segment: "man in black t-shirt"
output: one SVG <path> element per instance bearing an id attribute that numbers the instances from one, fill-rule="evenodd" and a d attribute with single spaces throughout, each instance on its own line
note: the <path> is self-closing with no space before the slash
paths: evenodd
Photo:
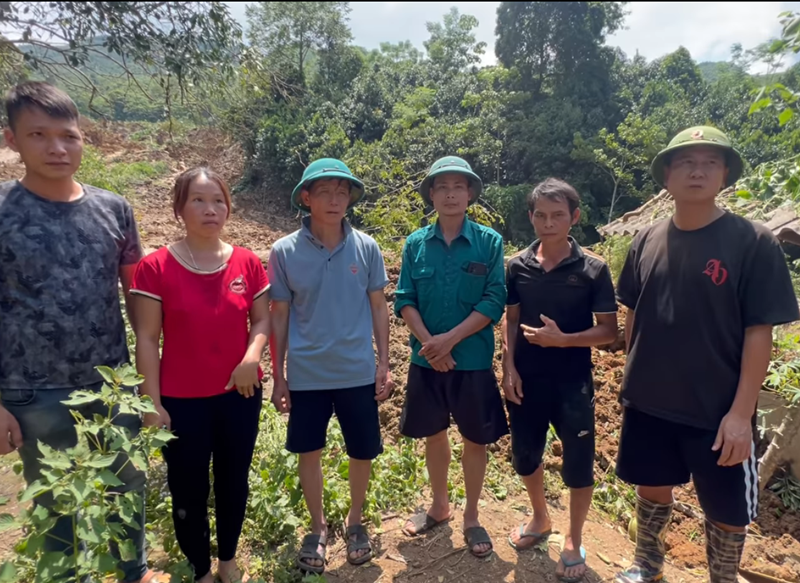
<path id="1" fill-rule="evenodd" d="M 609 269 L 599 257 L 587 255 L 569 235 L 570 228 L 580 219 L 579 197 L 574 188 L 560 180 L 548 179 L 536 187 L 528 198 L 529 215 L 538 239 L 526 250 L 509 260 L 507 268 L 507 309 L 504 354 L 504 389 L 511 427 L 513 466 L 525 483 L 534 511 L 531 521 L 514 529 L 509 536 L 510 545 L 519 550 L 531 548 L 547 537 L 552 529 L 544 494 L 542 461 L 549 425 L 553 425 L 563 445 L 563 480 L 571 490 L 570 525 L 556 573 L 563 582 L 579 581 L 585 574 L 585 552 L 581 545 L 581 532 L 591 503 L 594 480 L 594 387 L 592 375 L 591 346 L 613 342 L 617 332 L 616 301 Z"/>
<path id="2" fill-rule="evenodd" d="M 622 390 L 623 419 L 616 473 L 622 479 L 637 486 L 637 548 L 633 566 L 617 575 L 616 583 L 642 583 L 661 579 L 665 550 L 664 541 L 673 503 L 672 487 L 692 480 L 705 516 L 706 545 L 711 583 L 735 583 L 748 524 L 755 518 L 758 500 L 758 476 L 753 436 L 758 396 L 768 368 L 772 346 L 772 326 L 800 319 L 800 314 L 783 251 L 774 235 L 765 227 L 719 209 L 714 200 L 722 188 L 734 184 L 742 172 L 742 160 L 725 135 L 713 127 L 694 127 L 679 133 L 653 161 L 651 169 L 654 179 L 671 193 L 675 203 L 674 215 L 639 232 L 633 241 L 618 281 L 618 301 L 628 308 L 625 325 L 628 354 Z"/>

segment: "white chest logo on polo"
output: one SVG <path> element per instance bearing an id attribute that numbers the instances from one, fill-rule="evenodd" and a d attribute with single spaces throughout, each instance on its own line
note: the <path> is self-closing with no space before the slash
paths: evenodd
<path id="1" fill-rule="evenodd" d="M 243 275 L 241 275 L 229 283 L 229 290 L 234 293 L 238 294 L 242 294 L 246 292 L 247 286 L 244 280 Z"/>
<path id="2" fill-rule="evenodd" d="M 351 263 L 349 267 L 350 270 L 355 276 L 358 272 L 358 267 L 356 263 Z"/>

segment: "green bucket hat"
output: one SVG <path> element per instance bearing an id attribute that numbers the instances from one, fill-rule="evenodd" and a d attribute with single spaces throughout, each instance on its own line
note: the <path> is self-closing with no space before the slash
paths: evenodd
<path id="1" fill-rule="evenodd" d="M 435 161 L 419 188 L 419 192 L 427 205 L 431 205 L 430 192 L 430 187 L 435 177 L 447 173 L 457 173 L 465 175 L 469 180 L 473 195 L 469 203 L 470 205 L 476 201 L 482 193 L 483 185 L 479 176 L 473 172 L 470 165 L 466 161 L 459 157 L 453 156 L 447 156 Z"/>
<path id="2" fill-rule="evenodd" d="M 665 161 L 668 155 L 683 148 L 702 145 L 719 147 L 727 153 L 727 164 L 729 170 L 726 185 L 728 187 L 735 183 L 742 174 L 743 170 L 743 161 L 741 155 L 734 149 L 730 140 L 722 131 L 710 126 L 695 126 L 682 131 L 673 138 L 668 145 L 656 155 L 651 165 L 651 174 L 658 185 L 664 189 L 664 177 Z"/>
<path id="3" fill-rule="evenodd" d="M 320 179 L 339 178 L 348 179 L 351 183 L 351 198 L 348 206 L 348 210 L 356 204 L 363 198 L 365 191 L 363 182 L 354 176 L 348 167 L 341 160 L 330 158 L 323 158 L 313 162 L 305 169 L 301 180 L 293 190 L 291 198 L 292 205 L 297 209 L 309 212 L 310 210 L 307 206 L 303 204 L 300 198 L 300 193 L 308 183 Z"/>

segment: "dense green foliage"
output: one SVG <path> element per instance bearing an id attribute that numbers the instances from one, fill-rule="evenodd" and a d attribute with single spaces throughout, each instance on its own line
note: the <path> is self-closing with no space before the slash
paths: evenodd
<path id="1" fill-rule="evenodd" d="M 498 65 L 478 67 L 485 46 L 475 40 L 476 19 L 452 9 L 441 21 L 428 23 L 429 37 L 423 54 L 406 43 L 368 51 L 352 45 L 346 25 L 347 2 L 306 8 L 254 8 L 248 13 L 253 26 L 265 31 L 250 39 L 266 58 L 280 58 L 287 76 L 296 81 L 290 92 L 266 90 L 239 104 L 229 119 L 236 126 L 248 154 L 247 182 L 288 200 L 287 194 L 310 160 L 323 156 L 342 157 L 370 187 L 366 203 L 356 214 L 358 222 L 392 247 L 429 215 L 413 189 L 437 157 L 453 153 L 465 157 L 487 183 L 483 221 L 492 223 L 511 242 L 522 245 L 532 238 L 524 197 L 536 182 L 553 175 L 572 182 L 583 195 L 583 218 L 575 236 L 588 244 L 598 239 L 592 225 L 603 224 L 640 204 L 657 190 L 648 173 L 650 159 L 677 131 L 694 124 L 718 125 L 731 135 L 752 167 L 796 154 L 800 127 L 794 119 L 780 120 L 766 112 L 750 112 L 753 97 L 763 81 L 748 74 L 748 66 L 767 53 L 734 49 L 730 63 L 697 65 L 684 47 L 650 63 L 638 55 L 631 58 L 605 44 L 606 36 L 622 26 L 625 3 L 567 2 L 500 3 L 496 25 Z M 308 33 L 309 10 L 316 10 L 315 31 Z M 790 84 L 799 73 L 792 70 L 778 77 Z"/>

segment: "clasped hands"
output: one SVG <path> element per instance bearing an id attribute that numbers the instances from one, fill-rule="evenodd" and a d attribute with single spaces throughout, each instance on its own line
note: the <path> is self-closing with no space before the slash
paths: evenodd
<path id="1" fill-rule="evenodd" d="M 456 364 L 451 354 L 452 350 L 457 343 L 457 341 L 449 332 L 432 336 L 428 341 L 422 343 L 422 347 L 419 352 L 419 355 L 425 358 L 434 370 L 441 372 L 447 372 L 454 369 Z"/>

